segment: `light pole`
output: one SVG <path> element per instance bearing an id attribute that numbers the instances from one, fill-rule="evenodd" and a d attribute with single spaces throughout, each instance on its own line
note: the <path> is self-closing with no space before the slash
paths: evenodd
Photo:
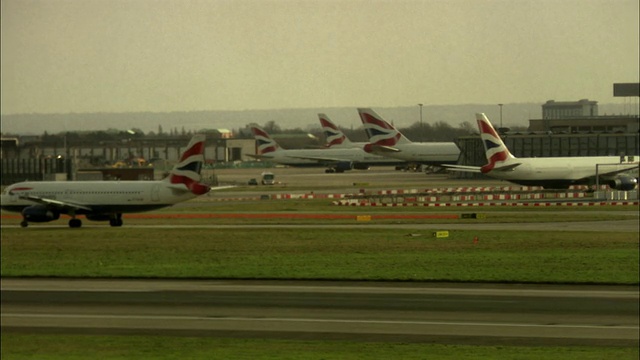
<path id="1" fill-rule="evenodd" d="M 418 104 L 420 111 L 420 140 L 422 143 L 423 139 L 423 128 L 422 123 L 423 119 L 422 112 L 423 104 L 421 103 Z"/>
<path id="2" fill-rule="evenodd" d="M 504 127 L 503 126 L 502 120 L 503 120 L 502 112 L 502 108 L 504 104 L 500 103 L 501 104 L 498 104 L 500 108 L 500 128 Z"/>

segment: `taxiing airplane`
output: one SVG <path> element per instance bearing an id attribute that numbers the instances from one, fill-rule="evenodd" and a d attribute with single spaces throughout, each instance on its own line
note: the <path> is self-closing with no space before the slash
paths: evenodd
<path id="1" fill-rule="evenodd" d="M 204 162 L 205 135 L 200 134 L 194 136 L 181 156 L 180 160 L 173 168 L 167 178 L 157 181 L 33 181 L 16 183 L 7 187 L 1 196 L 1 208 L 8 211 L 21 213 L 23 217 L 21 227 L 27 227 L 29 222 L 47 222 L 57 220 L 62 213 L 71 216 L 68 227 L 77 228 L 83 224 L 77 215 L 84 215 L 87 219 L 95 221 L 109 221 L 110 225 L 118 227 L 123 225 L 122 214 L 149 211 L 165 207 L 194 198 L 212 190 L 209 186 L 201 183 L 200 171 Z"/>
<path id="2" fill-rule="evenodd" d="M 458 161 L 460 151 L 456 144 L 452 142 L 423 142 L 419 143 L 411 141 L 402 134 L 398 130 L 370 108 L 359 108 L 358 111 L 362 122 L 369 137 L 369 143 L 363 148 L 367 152 L 385 156 L 419 164 L 433 165 L 454 164 Z"/>
<path id="3" fill-rule="evenodd" d="M 512 155 L 484 113 L 477 113 L 476 117 L 479 130 L 488 163 L 482 167 L 458 165 L 445 165 L 449 170 L 482 173 L 494 178 L 506 180 L 521 185 L 538 186 L 555 189 L 565 189 L 571 185 L 586 184 L 594 184 L 596 175 L 600 176 L 612 189 L 631 190 L 636 187 L 638 181 L 636 177 L 623 173 L 638 167 L 638 162 L 624 161 L 624 157 L 614 156 L 517 158 Z M 638 159 L 638 155 L 626 159 Z"/>
<path id="4" fill-rule="evenodd" d="M 338 148 L 316 149 L 282 149 L 276 142 L 264 129 L 254 126 L 252 131 L 257 142 L 257 154 L 246 154 L 257 159 L 266 160 L 279 164 L 297 167 L 308 167 L 327 166 L 327 173 L 336 172 L 341 173 L 350 169 L 366 170 L 373 165 L 396 165 L 398 161 L 380 156 L 367 153 L 360 148 Z"/>

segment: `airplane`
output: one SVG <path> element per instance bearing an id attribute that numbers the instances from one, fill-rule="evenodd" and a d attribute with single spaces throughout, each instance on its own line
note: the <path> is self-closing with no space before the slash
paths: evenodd
<path id="1" fill-rule="evenodd" d="M 257 126 L 251 128 L 257 143 L 257 154 L 248 154 L 246 155 L 261 160 L 265 160 L 284 165 L 298 167 L 307 167 L 328 166 L 326 173 L 341 173 L 350 169 L 366 170 L 373 165 L 395 165 L 399 161 L 368 153 L 359 148 L 337 148 L 315 149 L 283 149 L 277 143 L 265 130 Z"/>
<path id="2" fill-rule="evenodd" d="M 639 167 L 637 162 L 623 162 L 620 156 L 559 157 L 518 158 L 512 155 L 484 113 L 477 113 L 476 117 L 479 130 L 488 163 L 480 167 L 459 165 L 444 165 L 450 170 L 457 171 L 481 173 L 494 178 L 506 180 L 520 185 L 535 186 L 556 189 L 567 189 L 570 185 L 589 184 L 593 183 L 597 175 L 603 178 L 611 188 L 621 190 L 631 190 L 635 188 L 638 182 L 637 178 L 627 174 L 622 173 Z M 627 158 L 638 159 L 637 155 Z M 600 172 L 596 169 L 602 165 Z"/>
<path id="3" fill-rule="evenodd" d="M 433 165 L 439 166 L 443 164 L 453 164 L 457 163 L 461 151 L 454 142 L 428 142 L 420 143 L 412 142 L 374 111 L 369 108 L 358 108 L 359 115 L 369 138 L 369 143 L 364 146 L 364 150 L 369 153 L 373 153 L 418 164 Z"/>
<path id="4" fill-rule="evenodd" d="M 326 147 L 333 148 L 361 148 L 368 143 L 364 142 L 353 142 L 349 140 L 346 136 L 339 128 L 327 115 L 323 113 L 319 113 L 318 115 L 320 123 L 322 127 L 326 140 Z"/>
<path id="5" fill-rule="evenodd" d="M 212 189 L 208 185 L 200 183 L 201 179 L 200 172 L 204 162 L 205 134 L 194 135 L 181 156 L 180 161 L 176 164 L 165 179 L 156 181 L 31 181 L 16 183 L 7 187 L 1 196 L 1 208 L 6 211 L 22 213 L 23 219 L 20 226 L 27 227 L 30 222 L 37 223 L 58 220 L 61 214 L 72 216 L 67 225 L 72 228 L 79 228 L 83 224 L 77 215 L 83 215 L 90 221 L 108 221 L 112 227 L 119 227 L 123 225 L 122 214 L 149 211 L 165 207 L 203 195 Z M 215 187 L 216 190 L 226 187 Z"/>

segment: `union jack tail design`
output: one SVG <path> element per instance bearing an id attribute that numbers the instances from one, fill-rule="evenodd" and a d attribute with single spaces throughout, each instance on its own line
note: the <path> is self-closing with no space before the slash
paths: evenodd
<path id="1" fill-rule="evenodd" d="M 173 167 L 167 179 L 171 184 L 184 184 L 189 191 L 196 195 L 201 195 L 206 193 L 211 189 L 207 185 L 200 183 L 201 177 L 200 173 L 204 162 L 204 153 L 206 136 L 203 134 L 194 135 L 186 148 L 181 155 L 180 161 Z"/>
<path id="2" fill-rule="evenodd" d="M 384 119 L 371 109 L 367 108 L 359 108 L 358 111 L 366 132 L 369 138 L 369 145 L 374 145 L 392 147 L 398 144 L 407 143 L 411 142 L 405 137 L 392 125 L 386 121 Z M 366 146 L 364 150 L 370 152 L 371 146 Z"/>
<path id="3" fill-rule="evenodd" d="M 251 129 L 257 142 L 257 155 L 263 155 L 277 151 L 281 148 L 279 146 L 265 130 L 254 125 Z"/>
<path id="4" fill-rule="evenodd" d="M 480 168 L 482 173 L 487 173 L 491 171 L 498 165 L 503 165 L 508 161 L 515 158 L 510 152 L 500 137 L 497 133 L 489 120 L 484 113 L 477 113 L 476 117 L 481 138 L 485 151 L 486 156 L 488 163 Z"/>
<path id="5" fill-rule="evenodd" d="M 346 146 L 350 144 L 350 141 L 346 137 L 342 131 L 332 122 L 326 114 L 318 114 L 319 120 L 321 124 L 326 140 L 326 147 L 334 147 Z"/>

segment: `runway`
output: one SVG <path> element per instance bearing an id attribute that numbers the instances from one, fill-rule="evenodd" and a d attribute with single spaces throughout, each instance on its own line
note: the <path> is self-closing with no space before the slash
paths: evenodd
<path id="1" fill-rule="evenodd" d="M 474 344 L 570 345 L 638 345 L 639 322 L 638 287 L 495 285 L 351 282 L 200 281 L 130 280 L 2 279 L 2 331 L 54 332 L 110 334 L 153 334 L 203 336 L 305 339 L 336 339 L 366 341 L 444 342 Z"/>

